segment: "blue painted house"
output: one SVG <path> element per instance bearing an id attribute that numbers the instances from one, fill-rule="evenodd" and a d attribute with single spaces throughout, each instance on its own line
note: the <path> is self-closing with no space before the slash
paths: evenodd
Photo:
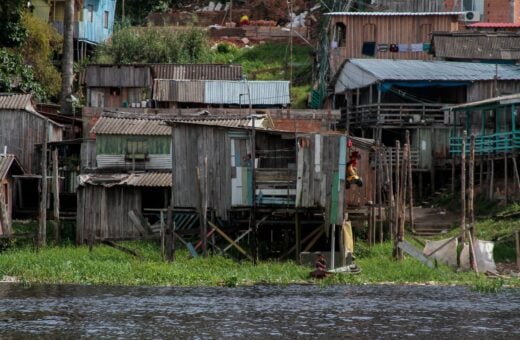
<path id="1" fill-rule="evenodd" d="M 111 36 L 113 32 L 114 21 L 116 5 L 116 0 L 75 0 L 74 37 L 77 43 L 96 45 L 103 42 Z M 48 0 L 50 7 L 49 20 L 58 31 L 63 35 L 63 28 L 65 0 Z M 77 44 L 78 50 L 81 44 Z"/>

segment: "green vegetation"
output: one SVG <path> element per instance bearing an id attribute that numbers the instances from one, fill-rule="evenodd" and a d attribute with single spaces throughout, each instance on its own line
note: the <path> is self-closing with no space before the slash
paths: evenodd
<path id="1" fill-rule="evenodd" d="M 309 277 L 311 268 L 297 265 L 291 262 L 262 262 L 254 267 L 249 261 L 237 262 L 221 256 L 191 259 L 186 250 L 177 251 L 177 260 L 172 263 L 162 262 L 158 248 L 155 244 L 143 242 L 124 242 L 126 247 L 136 250 L 141 258 L 137 258 L 107 246 L 96 246 L 91 253 L 86 246 L 76 247 L 72 246 L 48 247 L 36 252 L 30 245 L 4 251 L 0 257 L 0 278 L 5 275 L 17 277 L 20 281 L 28 283 L 130 285 L 229 286 L 255 284 L 288 284 L 305 283 L 318 284 L 431 284 L 468 285 L 480 291 L 496 291 L 504 285 L 520 288 L 520 279 L 514 279 L 498 281 L 484 277 L 476 278 L 474 273 L 457 273 L 447 267 L 441 266 L 436 269 L 430 269 L 409 256 L 402 263 L 391 259 L 392 244 L 388 243 L 376 246 L 370 249 L 362 244 L 358 245 L 359 252 L 357 262 L 363 272 L 356 274 L 335 274 L 322 281 L 317 281 Z"/>
<path id="2" fill-rule="evenodd" d="M 154 63 L 204 63 L 211 61 L 211 54 L 209 42 L 204 31 L 196 28 L 192 28 L 185 31 L 174 30 L 169 28 L 131 27 L 116 28 L 110 41 L 99 46 L 96 52 L 95 62 L 107 64 Z"/>
<path id="3" fill-rule="evenodd" d="M 32 68 L 26 66 L 21 55 L 10 51 L 4 48 L 0 48 L 0 92 L 12 92 L 33 93 L 36 97 L 40 99 L 45 97 L 45 92 L 39 83 L 35 79 L 34 73 Z"/>
<path id="4" fill-rule="evenodd" d="M 4 0 L 0 2 L 0 16 L 3 20 L 0 20 L 0 46 L 5 47 L 16 47 L 23 43 L 28 32 L 22 23 L 22 17 L 26 3 L 25 1 L 15 0 Z"/>

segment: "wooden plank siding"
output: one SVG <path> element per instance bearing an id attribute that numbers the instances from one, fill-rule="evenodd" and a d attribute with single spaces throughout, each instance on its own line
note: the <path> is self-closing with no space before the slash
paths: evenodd
<path id="1" fill-rule="evenodd" d="M 108 238 L 139 237 L 139 232 L 130 219 L 127 213 L 131 210 L 141 211 L 142 205 L 142 199 L 140 189 L 120 186 L 108 188 L 102 186 L 88 185 L 78 187 L 77 197 L 76 243 L 81 244 L 90 238 L 92 233 L 94 238 Z"/>
<path id="2" fill-rule="evenodd" d="M 43 144 L 45 136 L 45 119 L 35 114 L 22 110 L 0 110 L 0 146 L 7 146 L 7 152 L 15 155 L 28 175 L 40 172 L 39 161 L 40 157 L 36 150 L 35 144 Z M 48 142 L 62 141 L 62 128 L 49 123 L 48 138 Z"/>
<path id="3" fill-rule="evenodd" d="M 391 16 L 368 15 L 362 16 L 338 16 L 331 17 L 331 30 L 333 31 L 337 24 L 343 24 L 346 29 L 345 38 L 338 42 L 338 47 L 331 50 L 330 54 L 331 74 L 333 75 L 339 70 L 345 59 L 356 58 L 371 58 L 362 53 L 363 42 L 374 42 L 377 44 L 399 44 L 430 43 L 430 34 L 435 31 L 456 31 L 458 28 L 458 17 L 454 15 L 430 15 L 412 16 L 414 15 L 400 16 L 393 15 Z M 385 59 L 430 60 L 433 56 L 425 52 L 403 52 L 377 51 L 377 45 L 374 58 Z"/>

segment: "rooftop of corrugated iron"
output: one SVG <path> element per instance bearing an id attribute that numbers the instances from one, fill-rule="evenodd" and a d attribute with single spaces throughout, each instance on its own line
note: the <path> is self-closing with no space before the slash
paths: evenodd
<path id="1" fill-rule="evenodd" d="M 490 59 L 515 60 L 520 59 L 520 34 L 509 32 L 494 33 L 478 32 L 434 32 L 432 39 L 435 57 L 469 59 Z"/>
<path id="2" fill-rule="evenodd" d="M 335 16 L 456 16 L 464 14 L 466 12 L 329 12 L 324 15 Z"/>
<path id="3" fill-rule="evenodd" d="M 17 168 L 16 173 L 19 174 L 23 174 L 24 172 L 22 167 L 19 163 L 14 155 L 10 154 L 0 154 L 0 179 L 5 179 L 6 176 L 13 165 Z"/>
<path id="4" fill-rule="evenodd" d="M 0 109 L 23 110 L 25 110 L 32 107 L 32 94 L 0 94 Z"/>
<path id="5" fill-rule="evenodd" d="M 476 22 L 478 23 L 474 23 L 466 25 L 466 27 L 475 28 L 520 28 L 520 24 L 518 23 L 507 23 L 487 22 Z"/>
<path id="6" fill-rule="evenodd" d="M 84 174 L 79 176 L 79 184 L 82 185 L 88 184 L 93 185 L 98 185 L 108 187 L 121 186 L 144 187 L 171 187 L 172 179 L 171 172 L 146 172 L 142 173 L 137 173 L 97 174 Z"/>
<path id="7" fill-rule="evenodd" d="M 506 80 L 520 80 L 520 66 L 514 65 L 500 65 L 481 63 L 462 62 L 436 61 L 404 60 L 372 59 L 352 59 L 348 61 L 366 72 L 372 75 L 380 81 L 387 81 L 391 80 L 398 81 L 466 81 L 493 80 L 497 75 L 499 79 Z"/>
<path id="8" fill-rule="evenodd" d="M 157 119 L 121 118 L 108 117 L 101 117 L 92 128 L 91 133 L 97 134 L 124 135 L 138 135 L 155 136 L 170 135 L 171 131 L 169 127 L 162 122 L 164 121 Z"/>
<path id="9" fill-rule="evenodd" d="M 172 125 L 179 124 L 189 124 L 211 126 L 221 127 L 236 128 L 251 128 L 252 123 L 250 118 L 239 117 L 227 118 L 218 117 L 214 118 L 206 117 L 202 117 L 198 118 L 176 118 L 168 120 L 167 124 Z M 272 121 L 267 117 L 263 115 L 255 116 L 255 128 L 271 129 L 273 126 Z"/>

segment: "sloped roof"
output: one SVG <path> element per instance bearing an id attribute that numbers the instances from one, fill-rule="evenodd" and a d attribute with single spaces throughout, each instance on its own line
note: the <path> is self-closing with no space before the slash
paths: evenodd
<path id="1" fill-rule="evenodd" d="M 143 187 L 171 187 L 172 179 L 171 172 L 147 172 L 143 173 L 132 173 L 128 174 L 124 173 L 112 174 L 84 174 L 79 176 L 79 185 L 83 185 L 87 184 L 92 185 L 98 185 L 106 187 L 122 186 Z"/>
<path id="2" fill-rule="evenodd" d="M 153 77 L 157 79 L 191 80 L 240 80 L 242 77 L 242 66 L 235 64 L 150 64 L 153 73 Z"/>
<path id="3" fill-rule="evenodd" d="M 7 155 L 0 154 L 0 179 L 5 179 L 6 177 L 9 173 L 21 174 L 25 173 L 22 167 L 16 158 L 15 155 L 11 154 L 5 154 Z"/>
<path id="4" fill-rule="evenodd" d="M 466 27 L 473 28 L 520 28 L 520 24 L 516 23 L 507 23 L 487 22 L 476 22 L 478 23 L 474 23 L 466 25 Z"/>
<path id="5" fill-rule="evenodd" d="M 461 32 L 435 32 L 432 37 L 433 47 L 435 57 L 441 58 L 460 59 L 500 60 L 520 60 L 520 34 L 509 33 Z"/>
<path id="6" fill-rule="evenodd" d="M 122 118 L 106 117 L 101 117 L 96 123 L 90 132 L 99 135 L 105 134 L 112 135 L 130 135 L 153 136 L 160 136 L 171 135 L 171 129 L 159 119 Z"/>
<path id="7" fill-rule="evenodd" d="M 331 12 L 324 14 L 330 16 L 456 16 L 461 15 L 465 12 Z"/>
<path id="8" fill-rule="evenodd" d="M 520 80 L 520 66 L 514 65 L 500 65 L 481 63 L 440 61 L 400 60 L 376 59 L 350 59 L 345 63 L 343 67 L 339 72 L 335 86 L 335 93 L 341 93 L 350 89 L 360 88 L 377 83 L 394 81 L 405 82 L 426 82 L 430 81 L 443 82 L 466 82 L 486 80 L 494 80 L 496 76 L 500 80 Z"/>
<path id="9" fill-rule="evenodd" d="M 252 128 L 252 118 L 234 117 L 225 118 L 219 117 L 215 118 L 203 117 L 200 118 L 175 118 L 167 120 L 167 124 L 171 125 L 180 124 L 189 124 L 211 126 L 219 127 L 238 128 Z M 268 116 L 264 115 L 255 115 L 255 128 L 266 129 L 272 129 L 273 125 L 272 121 Z"/>
<path id="10" fill-rule="evenodd" d="M 17 110 L 21 110 L 34 111 L 32 104 L 32 94 L 0 94 L 0 109 Z"/>

